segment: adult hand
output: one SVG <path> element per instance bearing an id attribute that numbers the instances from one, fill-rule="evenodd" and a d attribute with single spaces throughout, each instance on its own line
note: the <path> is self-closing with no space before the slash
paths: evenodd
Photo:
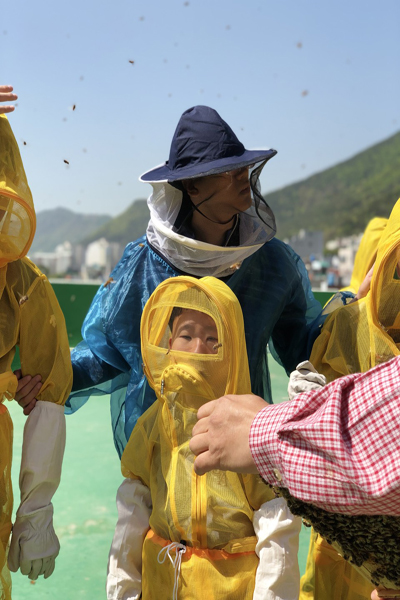
<path id="1" fill-rule="evenodd" d="M 18 96 L 13 93 L 13 86 L 2 85 L 0 88 L 0 103 L 13 101 L 17 100 Z M 14 111 L 15 107 L 10 104 L 5 105 L 0 105 L 0 114 L 10 113 L 10 112 Z"/>
<path id="2" fill-rule="evenodd" d="M 371 600 L 379 600 L 387 598 L 400 598 L 400 590 L 389 590 L 383 587 L 378 587 L 378 588 L 374 590 L 371 594 Z"/>
<path id="3" fill-rule="evenodd" d="M 198 421 L 193 429 L 192 438 L 189 445 L 191 450 L 196 456 L 194 467 L 196 474 L 201 475 L 213 469 L 226 470 L 244 473 L 254 473 L 258 472 L 249 448 L 249 434 L 252 423 L 256 414 L 268 405 L 262 398 L 251 394 L 245 395 L 227 395 L 201 406 L 198 412 Z"/>
<path id="4" fill-rule="evenodd" d="M 15 395 L 15 399 L 22 408 L 25 415 L 29 415 L 35 406 L 36 404 L 36 396 L 39 392 L 41 388 L 41 376 L 37 375 L 33 377 L 29 375 L 22 377 L 22 371 L 19 369 L 14 372 L 18 380 L 18 384 L 17 391 Z"/>

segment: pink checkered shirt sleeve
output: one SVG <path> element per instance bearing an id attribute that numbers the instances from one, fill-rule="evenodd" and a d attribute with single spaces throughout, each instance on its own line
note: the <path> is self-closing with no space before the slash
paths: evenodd
<path id="1" fill-rule="evenodd" d="M 268 483 L 288 488 L 292 495 L 306 502 L 312 503 L 328 511 L 346 514 L 383 514 L 400 516 L 400 356 L 363 374 L 350 375 L 339 379 L 316 391 L 299 394 L 294 400 L 278 405 L 268 406 L 256 415 L 250 431 L 250 448 L 259 472 Z"/>

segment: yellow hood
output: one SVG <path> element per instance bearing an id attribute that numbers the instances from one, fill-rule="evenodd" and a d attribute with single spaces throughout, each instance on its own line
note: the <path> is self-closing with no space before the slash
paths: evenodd
<path id="1" fill-rule="evenodd" d="M 389 339 L 400 344 L 400 269 L 396 270 L 397 265 L 400 261 L 400 200 L 398 200 L 392 211 L 378 246 L 377 256 L 368 299 L 370 317 L 375 328 L 380 332 L 387 332 Z"/>
<path id="2" fill-rule="evenodd" d="M 152 295 L 144 308 L 141 324 L 141 338 L 144 369 L 149 382 L 159 398 L 169 392 L 176 393 L 181 392 L 194 396 L 200 396 L 205 401 L 226 394 L 249 393 L 251 389 L 242 313 L 240 305 L 236 297 L 226 284 L 213 277 L 206 277 L 199 280 L 188 275 L 169 279 L 160 284 Z M 199 311 L 210 316 L 215 322 L 218 333 L 218 349 L 216 354 L 196 354 L 173 350 L 169 350 L 168 342 L 171 335 L 168 323 L 174 306 Z"/>
<path id="3" fill-rule="evenodd" d="M 5 115 L 0 115 L 0 267 L 1 267 L 26 255 L 31 245 L 35 233 L 36 219 L 31 191 L 30 192 L 18 146 L 8 121 Z"/>

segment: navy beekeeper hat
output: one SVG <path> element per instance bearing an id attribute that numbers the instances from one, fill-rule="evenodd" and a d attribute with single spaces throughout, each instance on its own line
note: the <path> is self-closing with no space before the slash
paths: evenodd
<path id="1" fill-rule="evenodd" d="M 214 109 L 201 105 L 190 108 L 182 114 L 173 137 L 170 150 L 169 160 L 163 165 L 157 167 L 143 174 L 139 179 L 144 182 L 167 181 L 171 182 L 220 173 L 250 165 L 254 163 L 267 161 L 277 153 L 275 149 L 255 150 L 246 150 L 229 126 Z"/>

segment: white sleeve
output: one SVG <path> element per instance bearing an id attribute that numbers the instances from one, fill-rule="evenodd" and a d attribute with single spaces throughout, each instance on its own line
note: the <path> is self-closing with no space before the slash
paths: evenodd
<path id="1" fill-rule="evenodd" d="M 151 512 L 151 497 L 149 488 L 138 479 L 125 479 L 118 490 L 117 499 L 118 518 L 109 556 L 106 587 L 107 591 L 107 600 L 139 600 L 141 593 L 142 567 L 142 548 L 144 539 L 149 527 L 149 520 Z"/>
<path id="2" fill-rule="evenodd" d="M 25 423 L 19 483 L 21 495 L 21 501 L 13 528 L 8 561 L 10 570 L 16 572 L 20 567 L 21 573 L 35 579 L 43 573 L 47 578 L 54 569 L 54 562 L 59 550 L 59 542 L 53 528 L 53 508 L 51 500 L 60 482 L 62 463 L 65 445 L 65 426 L 64 407 L 50 402 L 38 401 Z"/>
<path id="3" fill-rule="evenodd" d="M 263 504 L 258 511 L 255 511 L 253 521 L 254 528 L 257 538 L 256 553 L 259 558 L 253 600 L 298 600 L 300 583 L 300 576 L 297 557 L 299 541 L 299 534 L 302 522 L 301 518 L 293 516 L 283 498 L 276 498 Z"/>

